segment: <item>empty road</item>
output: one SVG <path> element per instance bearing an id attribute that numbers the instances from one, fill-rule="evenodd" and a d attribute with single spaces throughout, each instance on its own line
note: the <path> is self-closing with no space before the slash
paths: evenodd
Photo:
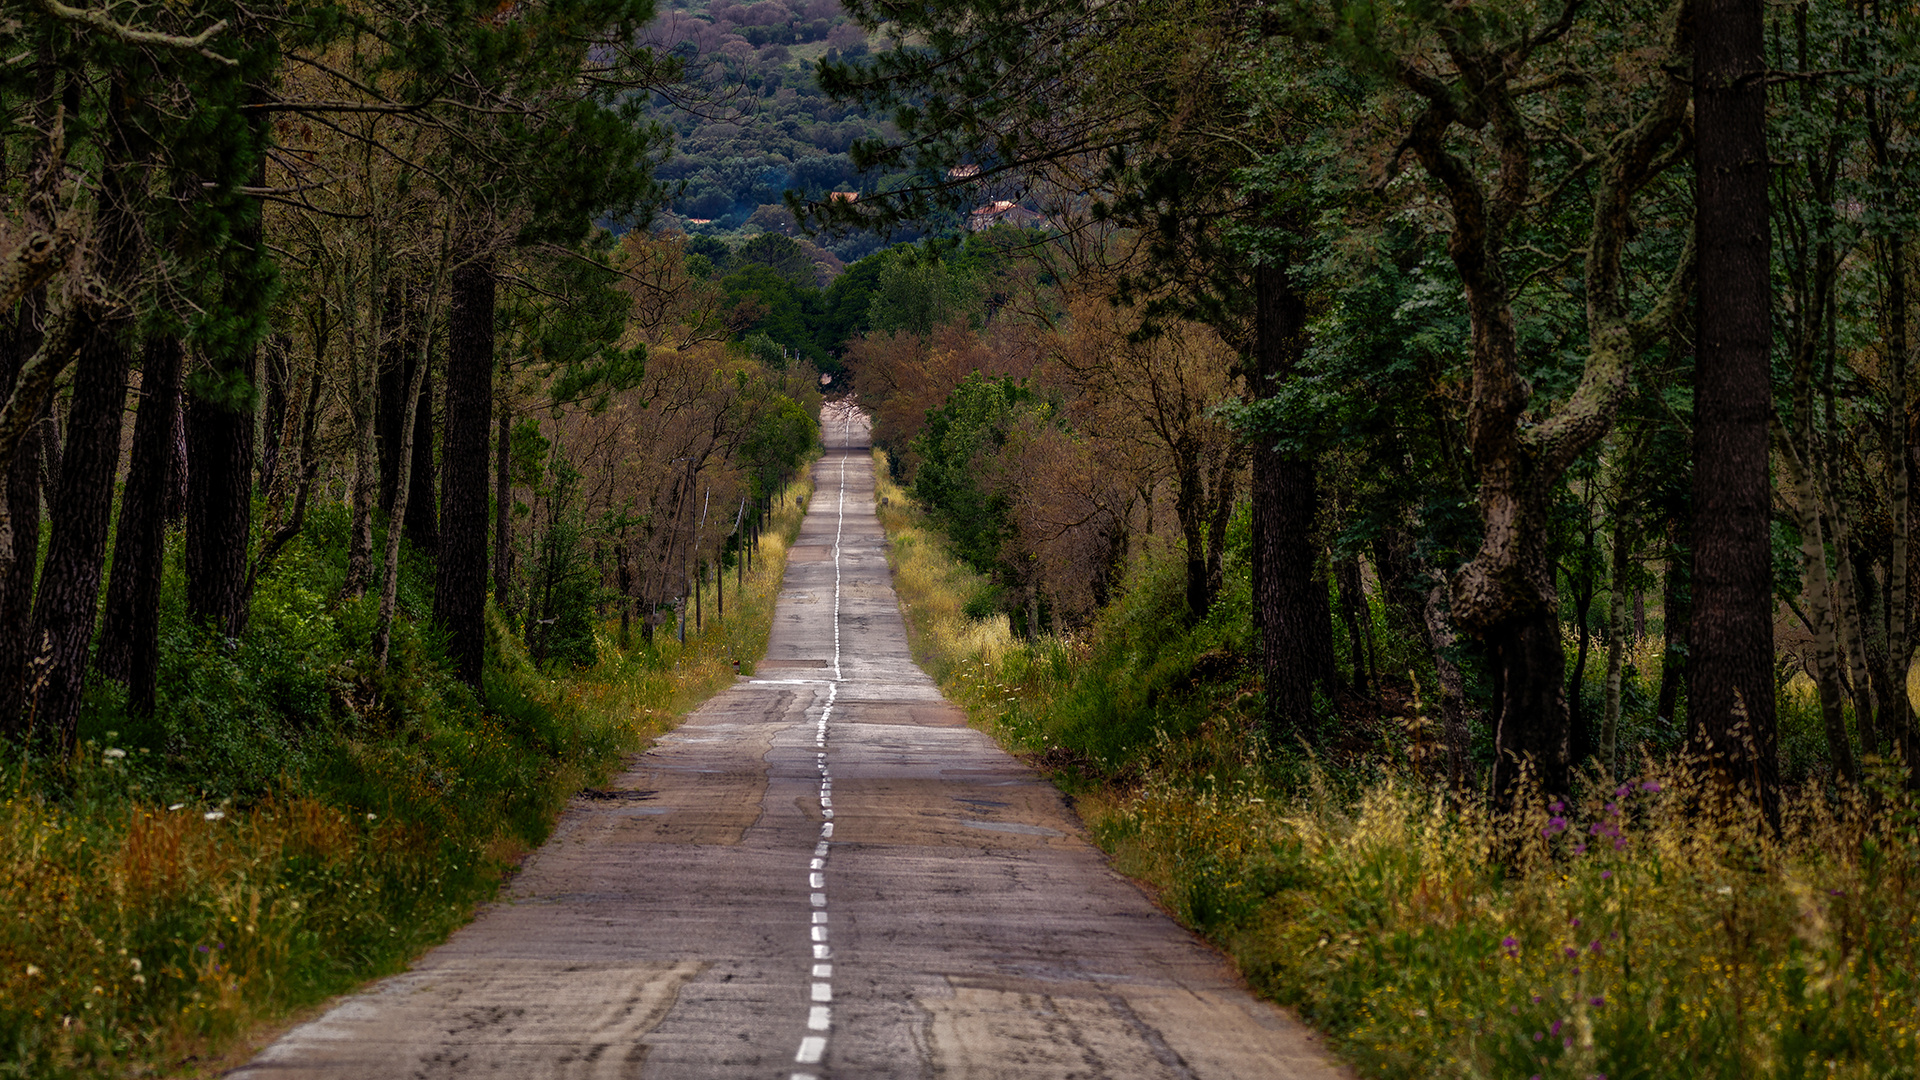
<path id="1" fill-rule="evenodd" d="M 910 658 L 875 514 L 865 417 L 830 405 L 813 499 L 787 566 L 767 658 L 638 759 L 604 791 L 577 800 L 500 900 L 405 974 L 379 982 L 282 1038 L 233 1075 L 251 1080 L 299 1078 L 971 1078 L 1012 1080 L 1344 1077 L 1305 1028 L 1242 990 L 1223 961 L 1152 906 L 1136 887 L 1108 869 L 1053 786 L 974 731 Z"/>

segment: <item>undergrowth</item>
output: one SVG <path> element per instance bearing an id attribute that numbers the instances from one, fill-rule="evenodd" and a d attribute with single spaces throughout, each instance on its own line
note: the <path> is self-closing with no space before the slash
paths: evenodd
<path id="1" fill-rule="evenodd" d="M 958 566 L 898 489 L 883 484 L 885 522 L 915 650 L 948 693 L 1006 741 L 1076 791 L 1079 811 L 1119 869 L 1147 883 L 1178 918 L 1226 950 L 1254 987 L 1329 1033 L 1343 1057 L 1369 1078 L 1912 1078 L 1920 1052 L 1920 808 L 1884 772 L 1866 791 L 1840 794 L 1808 786 L 1787 797 L 1779 832 L 1699 791 L 1679 762 L 1641 760 L 1627 779 L 1586 774 L 1574 804 L 1529 800 L 1527 813 L 1497 824 L 1404 767 L 1360 763 L 1396 760 L 1378 734 L 1362 733 L 1368 753 L 1321 760 L 1264 744 L 1251 724 L 1259 705 L 1244 598 L 1229 585 L 1222 607 L 1192 626 L 1177 617 L 1177 563 L 1154 552 L 1131 568 L 1122 596 L 1081 635 L 1021 642 L 1001 619 L 968 620 L 967 599 L 987 586 Z"/>
<path id="2" fill-rule="evenodd" d="M 802 485 L 783 496 L 744 596 L 730 596 L 727 615 L 681 645 L 668 634 L 622 653 L 603 626 L 596 666 L 583 670 L 537 668 L 497 616 L 492 620 L 484 701 L 451 677 L 429 629 L 431 566 L 406 556 L 390 670 L 378 673 L 367 659 L 376 599 L 340 600 L 347 534 L 344 514 L 324 511 L 258 583 L 249 629 L 236 643 L 201 637 L 185 621 L 177 566 L 167 582 L 159 703 L 152 718 L 132 718 L 110 692 L 96 695 L 84 714 L 80 749 L 69 761 L 0 758 L 0 964 L 0 1078 L 200 1074 L 252 1028 L 396 970 L 472 916 L 526 851 L 543 840 L 564 803 L 722 686 L 763 651 L 787 546 L 799 526 Z"/>

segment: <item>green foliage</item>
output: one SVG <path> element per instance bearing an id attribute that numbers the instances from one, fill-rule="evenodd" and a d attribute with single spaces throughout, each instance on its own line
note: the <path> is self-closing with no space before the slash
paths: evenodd
<path id="1" fill-rule="evenodd" d="M 527 554 L 528 573 L 525 639 L 533 662 L 542 666 L 553 660 L 577 668 L 591 667 L 597 657 L 594 623 L 595 609 L 605 596 L 599 569 L 593 564 L 578 503 L 581 474 L 563 455 L 555 453 L 549 461 L 545 482 L 538 491 L 546 521 L 531 539 L 531 549 Z"/>
<path id="2" fill-rule="evenodd" d="M 929 412 L 927 425 L 913 446 L 921 462 L 915 477 L 913 494 L 954 542 L 956 553 L 978 572 L 991 573 L 1001 568 L 1003 544 L 1013 528 L 1007 497 L 994 486 L 987 471 L 990 455 L 1005 445 L 1021 420 L 1047 421 L 1051 413 L 1027 385 L 1009 378 L 989 379 L 974 373 L 961 382 L 941 408 Z"/>
<path id="3" fill-rule="evenodd" d="M 866 321 L 872 332 L 898 331 L 923 336 L 952 321 L 977 316 L 982 295 L 978 281 L 935 256 L 910 248 L 896 248 L 873 258 L 881 259 Z"/>
<path id="4" fill-rule="evenodd" d="M 821 443 L 818 420 L 798 404 L 783 395 L 774 394 L 769 405 L 743 441 L 740 454 L 747 467 L 754 498 L 763 498 L 779 490 Z"/>

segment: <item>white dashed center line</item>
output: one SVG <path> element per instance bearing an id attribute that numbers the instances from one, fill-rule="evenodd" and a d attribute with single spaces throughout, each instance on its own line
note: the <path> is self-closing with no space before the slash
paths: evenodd
<path id="1" fill-rule="evenodd" d="M 833 637 L 832 679 L 827 682 L 827 697 L 815 729 L 816 763 L 820 775 L 819 804 L 824 821 L 809 863 L 808 881 L 810 914 L 811 966 L 810 1002 L 806 1027 L 810 1031 L 824 1034 L 802 1036 L 794 1059 L 797 1064 L 818 1065 L 824 1059 L 831 1030 L 831 987 L 832 964 L 823 962 L 832 959 L 828 938 L 828 921 L 825 870 L 834 828 L 831 796 L 832 786 L 826 751 L 830 720 L 842 676 L 840 652 L 841 549 L 846 488 L 846 457 L 853 411 L 850 406 L 842 412 L 842 458 L 833 559 L 835 582 L 831 617 Z M 816 1073 L 793 1073 L 789 1080 L 821 1080 Z"/>

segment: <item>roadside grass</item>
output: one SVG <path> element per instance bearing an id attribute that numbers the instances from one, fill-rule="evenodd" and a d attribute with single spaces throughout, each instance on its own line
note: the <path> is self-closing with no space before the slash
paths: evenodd
<path id="1" fill-rule="evenodd" d="M 1333 1036 L 1338 1052 L 1364 1076 L 1399 1078 L 1913 1078 L 1920 1064 L 1920 809 L 1884 766 L 1866 791 L 1841 794 L 1809 785 L 1788 795 L 1779 834 L 1701 789 L 1678 761 L 1639 761 L 1627 779 L 1587 775 L 1572 806 L 1534 800 L 1519 819 L 1496 824 L 1407 769 L 1360 765 L 1274 752 L 1252 732 L 1258 689 L 1242 612 L 1188 627 L 1169 615 L 1165 567 L 1135 566 L 1121 597 L 1084 635 L 1019 642 L 1000 619 L 968 625 L 965 600 L 985 585 L 956 565 L 898 489 L 882 483 L 883 511 L 914 648 L 954 701 L 1075 793 L 1077 808 L 1118 869 L 1146 883 L 1179 919 L 1223 948 L 1255 988 Z M 1369 760 L 1392 759 L 1392 747 L 1373 746 Z"/>
<path id="2" fill-rule="evenodd" d="M 79 751 L 68 761 L 0 758 L 0 965 L 0 1078 L 201 1075 L 246 1031 L 397 970 L 470 918 L 581 788 L 603 782 L 624 759 L 734 677 L 733 659 L 750 662 L 764 647 L 787 548 L 798 528 L 806 480 L 789 489 L 763 541 L 745 597 L 730 595 L 726 620 L 707 619 L 704 633 L 621 652 L 603 626 L 598 664 L 586 670 L 539 670 L 496 618 L 483 702 L 447 675 L 425 621 L 432 591 L 428 564 L 408 557 L 389 673 L 375 673 L 367 661 L 373 601 L 338 602 L 346 523 L 321 517 L 260 582 L 251 626 L 237 644 L 197 640 L 184 624 L 177 568 L 169 579 L 160 702 L 154 719 L 136 720 L 107 692 L 89 703 Z"/>

